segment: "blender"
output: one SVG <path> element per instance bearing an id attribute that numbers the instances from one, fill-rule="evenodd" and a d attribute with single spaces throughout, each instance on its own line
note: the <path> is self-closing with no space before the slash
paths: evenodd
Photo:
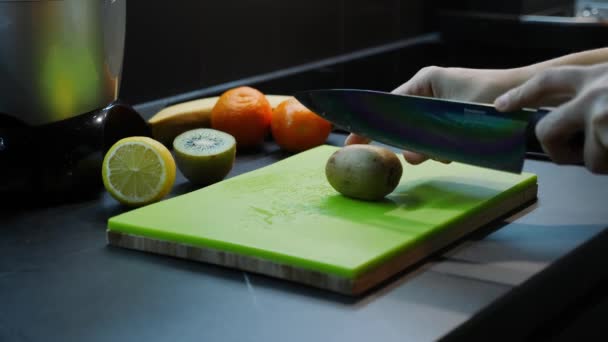
<path id="1" fill-rule="evenodd" d="M 62 201 L 97 193 L 101 186 L 101 162 L 104 154 L 110 146 L 123 137 L 138 135 L 150 136 L 146 122 L 132 107 L 118 101 L 126 25 L 126 0 L 0 0 L 0 198 L 6 203 L 11 199 Z"/>

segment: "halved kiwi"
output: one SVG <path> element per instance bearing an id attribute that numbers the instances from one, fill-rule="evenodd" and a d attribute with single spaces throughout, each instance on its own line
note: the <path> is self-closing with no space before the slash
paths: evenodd
<path id="1" fill-rule="evenodd" d="M 176 163 L 179 169 L 186 178 L 193 183 L 200 185 L 209 185 L 221 181 L 231 170 L 235 161 L 236 149 L 236 139 L 231 135 L 222 131 L 206 128 L 187 131 L 177 136 L 173 142 Z"/>

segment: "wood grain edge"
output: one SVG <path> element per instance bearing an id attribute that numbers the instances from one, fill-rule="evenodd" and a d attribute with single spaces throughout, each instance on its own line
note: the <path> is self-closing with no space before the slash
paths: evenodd
<path id="1" fill-rule="evenodd" d="M 441 234 L 437 234 L 418 246 L 395 256 L 381 265 L 372 269 L 356 278 L 347 278 L 274 262 L 269 260 L 210 248 L 159 240 L 146 237 L 107 230 L 107 242 L 114 246 L 213 264 L 266 275 L 312 286 L 351 296 L 361 294 L 373 288 L 391 277 L 477 229 L 507 214 L 537 198 L 538 185 L 535 184 L 504 200 L 500 204 L 481 211 L 468 217 Z"/>
<path id="2" fill-rule="evenodd" d="M 437 234 L 418 246 L 394 257 L 380 266 L 375 268 L 355 279 L 352 291 L 352 295 L 358 295 L 372 288 L 401 271 L 414 264 L 472 232 L 480 227 L 493 221 L 534 200 L 537 198 L 538 184 L 534 185 L 522 190 L 518 194 L 504 200 L 498 205 L 480 211 L 464 219 L 456 225 L 452 226 L 441 234 Z"/>
<path id="3" fill-rule="evenodd" d="M 108 244 L 124 248 L 170 256 L 178 258 L 208 263 L 266 275 L 300 283 L 352 296 L 353 279 L 338 276 L 278 263 L 269 260 L 210 248 L 154 239 L 146 237 L 107 230 L 106 234 Z"/>

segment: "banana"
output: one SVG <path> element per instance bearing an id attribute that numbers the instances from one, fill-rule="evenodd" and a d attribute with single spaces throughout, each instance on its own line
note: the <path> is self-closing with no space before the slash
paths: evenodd
<path id="1" fill-rule="evenodd" d="M 207 128 L 211 127 L 211 112 L 216 103 L 219 98 L 217 95 L 213 97 L 203 98 L 181 103 L 164 108 L 148 120 L 152 132 L 153 138 L 159 141 L 170 148 L 176 136 L 186 131 L 198 128 Z M 292 97 L 291 96 L 281 95 L 265 95 L 273 109 L 277 107 L 280 103 Z"/>

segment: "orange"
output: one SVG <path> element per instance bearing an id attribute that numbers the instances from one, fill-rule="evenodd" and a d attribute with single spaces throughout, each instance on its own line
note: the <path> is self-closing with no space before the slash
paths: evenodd
<path id="1" fill-rule="evenodd" d="M 269 102 L 263 93 L 251 87 L 237 87 L 224 92 L 220 97 L 211 111 L 211 127 L 218 130 L 231 134 L 236 140 L 237 144 L 237 148 L 251 148 L 260 145 L 263 141 L 269 130 L 272 113 L 272 108 Z"/>
<path id="2" fill-rule="evenodd" d="M 300 152 L 322 144 L 326 141 L 331 131 L 332 127 L 331 123 L 311 111 L 294 98 L 291 98 L 279 104 L 274 110 L 272 116 L 271 127 L 272 135 L 276 143 L 283 149 L 292 152 Z"/>

